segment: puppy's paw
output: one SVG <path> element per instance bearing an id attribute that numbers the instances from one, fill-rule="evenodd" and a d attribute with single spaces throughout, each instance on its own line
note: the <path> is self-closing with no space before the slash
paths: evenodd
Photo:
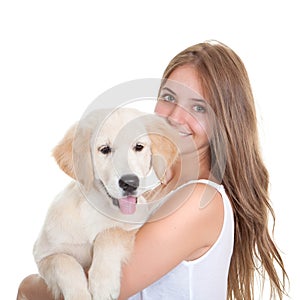
<path id="1" fill-rule="evenodd" d="M 93 299 L 94 300 L 109 300 L 118 299 L 118 297 L 120 293 L 120 277 L 112 276 L 108 274 L 101 274 L 101 272 L 90 272 L 89 275 L 89 289 L 92 295 Z"/>

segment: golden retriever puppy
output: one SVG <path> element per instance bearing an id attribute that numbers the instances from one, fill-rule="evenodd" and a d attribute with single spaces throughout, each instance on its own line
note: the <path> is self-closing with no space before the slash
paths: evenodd
<path id="1" fill-rule="evenodd" d="M 121 265 L 129 258 L 133 244 L 136 231 L 149 217 L 153 209 L 143 196 L 145 192 L 168 180 L 166 171 L 175 160 L 177 153 L 176 145 L 171 142 L 172 130 L 164 120 L 156 115 L 146 114 L 136 110 L 127 108 L 123 108 L 112 111 L 102 110 L 92 112 L 69 130 L 53 152 L 54 157 L 62 170 L 74 179 L 56 198 L 50 207 L 40 234 L 34 246 L 34 257 L 41 275 L 57 300 L 62 294 L 65 300 L 102 300 L 115 299 L 119 296 Z"/>

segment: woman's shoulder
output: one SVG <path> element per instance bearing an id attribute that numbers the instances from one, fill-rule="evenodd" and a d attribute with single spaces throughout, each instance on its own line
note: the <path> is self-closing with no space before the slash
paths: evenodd
<path id="1" fill-rule="evenodd" d="M 217 208 L 222 205 L 222 195 L 220 192 L 222 186 L 215 183 L 211 181 L 205 180 L 194 180 L 185 183 L 176 188 L 171 192 L 168 195 L 164 196 L 163 204 L 160 208 L 158 212 L 162 215 L 166 216 L 175 212 L 180 209 L 192 209 L 196 213 L 200 214 L 204 212 L 208 212 Z"/>
<path id="2" fill-rule="evenodd" d="M 212 228 L 216 225 L 221 229 L 223 222 L 224 207 L 223 200 L 222 196 L 218 189 L 211 185 L 204 182 L 194 182 L 182 188 L 178 193 L 177 197 L 181 198 L 185 197 L 186 199 L 182 206 L 182 210 L 188 214 L 190 218 L 194 218 L 196 223 L 197 221 L 201 226 L 205 226 L 207 229 Z"/>
<path id="3" fill-rule="evenodd" d="M 166 219 L 165 222 L 171 222 L 177 226 L 185 226 L 189 229 L 189 233 L 198 237 L 201 235 L 206 242 L 204 243 L 212 244 L 216 241 L 222 228 L 224 215 L 224 207 L 221 193 L 213 186 L 201 181 L 194 181 L 185 185 L 173 192 L 152 218 L 153 220 Z"/>

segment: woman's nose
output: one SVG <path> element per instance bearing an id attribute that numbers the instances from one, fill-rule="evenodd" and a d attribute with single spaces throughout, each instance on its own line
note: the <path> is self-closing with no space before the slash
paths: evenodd
<path id="1" fill-rule="evenodd" d="M 170 123 L 175 125 L 176 124 L 185 124 L 185 115 L 186 113 L 183 107 L 178 106 L 180 105 L 175 105 L 173 109 L 170 113 L 167 118 Z"/>

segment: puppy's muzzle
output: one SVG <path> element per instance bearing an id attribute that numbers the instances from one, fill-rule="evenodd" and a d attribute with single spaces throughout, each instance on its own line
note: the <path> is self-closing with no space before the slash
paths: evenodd
<path id="1" fill-rule="evenodd" d="M 127 175 L 123 175 L 119 180 L 119 185 L 120 187 L 125 193 L 127 195 L 133 194 L 137 189 L 139 186 L 139 179 L 136 175 L 132 174 L 125 174 Z"/>

